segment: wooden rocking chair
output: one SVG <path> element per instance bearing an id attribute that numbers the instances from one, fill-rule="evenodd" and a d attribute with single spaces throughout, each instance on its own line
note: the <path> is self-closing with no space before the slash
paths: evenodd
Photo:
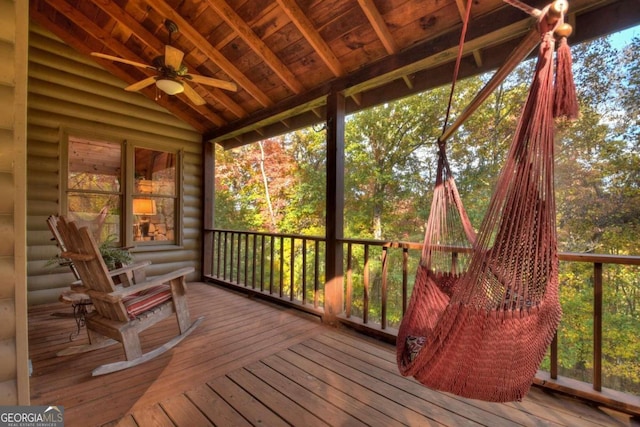
<path id="1" fill-rule="evenodd" d="M 78 228 L 74 222 L 69 222 L 63 217 L 59 217 L 54 226 L 65 245 L 65 250 L 61 256 L 72 261 L 85 288 L 94 305 L 94 310 L 86 316 L 86 326 L 90 344 L 71 347 L 58 352 L 58 356 L 68 355 L 86 352 L 106 347 L 120 341 L 124 349 L 126 360 L 102 365 L 93 370 L 92 375 L 97 376 L 136 366 L 164 353 L 176 345 L 192 332 L 203 319 L 203 316 L 191 323 L 186 297 L 186 275 L 192 272 L 194 268 L 183 268 L 168 274 L 151 278 L 131 272 L 141 267 L 136 264 L 109 272 L 101 256 L 97 245 L 87 227 Z M 161 346 L 144 354 L 142 352 L 139 334 L 145 329 L 176 313 L 180 334 Z M 121 284 L 115 285 L 113 278 L 113 274 L 121 278 Z M 138 281 L 139 277 L 145 277 L 143 281 Z"/>

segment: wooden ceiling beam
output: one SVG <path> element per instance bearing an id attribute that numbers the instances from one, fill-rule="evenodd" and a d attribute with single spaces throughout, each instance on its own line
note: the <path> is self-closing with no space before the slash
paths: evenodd
<path id="1" fill-rule="evenodd" d="M 396 79 L 363 94 L 360 106 L 354 102 L 348 103 L 346 107 L 347 114 L 351 114 L 366 108 L 414 94 L 418 91 L 424 91 L 448 83 L 450 79 L 452 64 L 448 63 L 431 69 L 421 71 L 416 74 L 418 83 L 413 89 L 407 88 L 401 80 Z M 269 123 L 263 121 L 260 125 L 260 135 L 250 127 L 246 132 L 236 134 L 232 137 L 226 138 L 218 137 L 214 141 L 229 149 L 255 142 L 266 137 L 274 137 L 293 130 L 311 126 L 324 119 L 325 115 L 317 116 L 313 110 L 306 111 L 298 108 L 299 113 L 288 119 L 289 129 L 283 128 L 280 122 Z M 519 40 L 511 40 L 504 45 L 494 46 L 495 55 L 488 56 L 493 60 L 485 64 L 483 69 L 479 69 L 469 61 L 463 62 L 460 69 L 460 78 L 465 78 L 483 72 L 488 71 L 502 65 L 503 60 L 515 46 Z M 325 107 L 321 106 L 314 109 L 319 112 L 324 112 Z M 389 94 L 393 94 L 395 98 L 389 98 Z"/>
<path id="2" fill-rule="evenodd" d="M 277 0 L 279 5 L 288 16 L 304 37 L 311 45 L 322 60 L 336 77 L 340 77 L 346 74 L 342 65 L 331 49 L 318 32 L 302 10 L 298 5 L 295 0 Z"/>
<path id="3" fill-rule="evenodd" d="M 134 34 L 140 42 L 154 52 L 155 55 L 164 54 L 163 50 L 165 44 L 132 17 L 115 2 L 102 2 L 94 4 L 107 14 L 114 20 Z"/>
<path id="4" fill-rule="evenodd" d="M 160 13 L 177 24 L 180 29 L 180 33 L 188 39 L 211 60 L 218 66 L 233 80 L 263 106 L 268 107 L 273 105 L 273 101 L 236 67 L 219 51 L 211 45 L 207 39 L 198 32 L 170 6 L 163 0 L 146 0 L 150 7 L 155 9 Z"/>
<path id="5" fill-rule="evenodd" d="M 251 139 L 241 135 L 258 135 L 257 128 L 266 136 L 279 129 L 294 128 L 305 120 L 323 120 L 323 98 L 332 91 L 339 91 L 352 98 L 347 100 L 347 110 L 355 111 L 425 89 L 439 81 L 446 80 L 457 51 L 460 31 L 459 9 L 469 0 L 445 0 L 446 7 L 436 6 L 426 11 L 413 0 L 408 3 L 379 0 L 320 1 L 316 0 L 262 0 L 255 2 L 228 0 L 216 3 L 227 19 L 219 17 L 207 1 L 185 2 L 181 0 L 130 0 L 126 3 L 119 0 L 32 0 L 33 15 L 49 24 L 42 24 L 83 55 L 96 50 L 126 58 L 143 57 L 149 59 L 164 52 L 162 18 L 172 19 L 181 27 L 175 44 L 186 49 L 188 60 L 204 73 L 234 79 L 224 67 L 223 53 L 238 73 L 254 78 L 254 71 L 267 70 L 272 77 L 261 82 L 262 75 L 256 75 L 252 83 L 259 91 L 252 94 L 239 80 L 235 80 L 243 90 L 226 101 L 217 99 L 208 87 L 193 86 L 211 102 L 197 109 L 182 95 L 162 97 L 155 108 L 164 107 L 185 121 L 185 126 L 203 130 L 208 136 L 226 144 L 230 134 L 238 138 L 233 144 Z M 503 55 L 497 48 L 509 50 L 510 42 L 526 32 L 533 21 L 520 10 L 503 4 L 501 0 L 484 0 L 475 5 L 467 37 L 463 66 L 468 74 L 491 68 Z M 622 29 L 628 21 L 631 25 L 639 23 L 637 0 L 571 0 L 571 12 L 577 17 L 572 44 L 588 33 L 597 36 L 604 30 Z M 110 61 L 103 64 L 105 68 L 123 81 L 140 80 L 153 74 L 143 66 L 132 66 Z M 304 88 L 296 95 L 269 63 L 268 55 L 274 55 L 300 82 Z M 586 11 L 594 11 L 600 20 L 604 20 L 604 10 L 614 7 L 617 12 L 607 13 L 606 22 L 585 23 Z M 151 99 L 160 92 L 151 85 L 140 92 Z M 122 99 L 138 103 L 147 102 L 142 98 L 122 93 Z M 121 84 L 96 70 L 114 90 Z M 552 0 L 526 0 L 535 7 L 542 7 Z M 219 117 L 214 107 L 228 106 Z M 233 50 L 233 42 L 242 39 L 244 34 L 238 50 Z M 244 111 L 232 109 L 234 100 Z M 83 61 L 79 54 L 68 59 Z M 275 44 L 266 46 L 260 44 L 273 40 Z M 248 17 L 243 25 L 237 17 Z M 297 116 L 305 116 L 304 120 L 289 119 Z M 58 10 L 49 6 L 58 3 Z M 199 22 L 198 30 L 191 25 Z"/>
<path id="6" fill-rule="evenodd" d="M 357 0 L 360 6 L 388 54 L 394 54 L 399 51 L 399 47 L 389 30 L 387 25 L 375 4 L 372 0 Z M 403 79 L 410 89 L 413 85 L 408 76 L 402 76 Z"/>
<path id="7" fill-rule="evenodd" d="M 343 91 L 349 96 L 354 93 L 363 92 L 382 86 L 401 77 L 453 61 L 457 51 L 459 40 L 459 30 L 454 30 L 426 42 L 413 45 L 399 52 L 361 68 L 347 76 L 339 78 L 310 90 L 300 96 L 286 100 L 269 109 L 263 110 L 206 134 L 205 138 L 217 141 L 226 140 L 225 134 L 236 136 L 246 130 L 263 125 L 284 112 L 290 112 L 318 98 L 324 97 L 330 90 Z M 481 43 L 496 44 L 523 34 L 529 29 L 531 22 L 530 18 L 523 19 L 522 13 L 514 8 L 504 8 L 493 14 L 476 19 L 474 27 L 469 29 L 470 45 Z"/>
<path id="8" fill-rule="evenodd" d="M 459 29 L 451 31 L 425 43 L 413 45 L 393 56 L 362 68 L 351 74 L 310 90 L 294 99 L 289 99 L 279 103 L 270 109 L 261 111 L 251 116 L 204 135 L 204 140 L 211 140 L 229 148 L 256 142 L 254 129 L 258 128 L 268 137 L 289 131 L 276 122 L 289 116 L 288 122 L 292 129 L 308 126 L 323 119 L 316 114 L 324 108 L 322 102 L 330 90 L 350 91 L 352 82 L 363 82 L 362 105 L 347 105 L 347 114 L 429 89 L 449 82 L 459 38 Z M 498 68 L 520 40 L 517 34 L 524 35 L 530 28 L 531 18 L 524 19 L 524 14 L 512 8 L 503 8 L 489 15 L 474 18 L 474 27 L 469 29 L 469 40 L 477 44 L 482 40 L 488 53 L 481 69 L 465 60 L 461 65 L 460 78 Z M 599 4 L 597 9 L 594 5 L 574 7 L 574 28 L 579 29 L 571 36 L 571 43 L 577 43 L 630 27 L 640 22 L 640 9 L 636 8 L 635 0 L 627 0 L 611 4 Z M 414 89 L 409 89 L 396 78 L 384 78 L 389 75 L 393 76 L 397 69 L 411 69 L 416 75 Z M 509 30 L 515 31 L 507 37 Z M 375 85 L 366 82 L 375 81 Z"/>
<path id="9" fill-rule="evenodd" d="M 390 32 L 382 16 L 376 6 L 373 0 L 357 0 L 360 6 L 374 30 L 380 40 L 388 53 L 391 54 L 395 53 L 399 51 L 399 47 Z"/>
<path id="10" fill-rule="evenodd" d="M 464 20 L 466 15 L 466 5 L 463 0 L 455 0 L 456 5 L 460 16 L 462 20 Z M 482 59 L 481 54 L 479 49 L 472 51 L 472 54 L 476 63 L 476 65 L 480 68 L 482 65 Z M 471 20 L 471 15 L 469 19 Z M 467 0 L 470 1 L 474 1 L 472 0 Z"/>
<path id="11" fill-rule="evenodd" d="M 247 123 L 247 126 L 234 126 L 233 124 L 227 125 L 223 128 L 203 134 L 203 139 L 213 142 L 218 142 L 239 137 L 243 140 L 246 140 L 241 136 L 248 131 L 253 132 L 258 129 L 277 123 L 282 124 L 281 120 L 290 120 L 290 118 L 309 111 L 316 118 L 314 122 L 318 122 L 318 118 L 324 119 L 323 111 L 326 101 L 326 97 L 329 87 L 324 86 L 310 90 L 300 95 L 294 99 L 288 99 L 267 110 L 262 110 L 251 116 L 252 120 L 249 121 L 249 117 L 244 119 L 240 119 L 238 123 Z"/>
<path id="12" fill-rule="evenodd" d="M 162 42 L 150 32 L 129 14 L 114 2 L 101 2 L 96 4 L 102 10 L 124 27 L 135 34 L 138 39 L 146 46 L 153 51 L 154 55 L 164 55 L 165 43 Z M 214 99 L 239 118 L 246 116 L 247 112 L 220 89 L 216 88 L 202 87 L 200 95 L 204 93 L 204 97 L 212 96 Z M 187 62 L 186 57 L 182 60 L 187 66 L 191 65 Z M 191 85 L 201 86 L 194 83 Z"/>
<path id="13" fill-rule="evenodd" d="M 240 16 L 223 0 L 207 0 L 207 3 L 248 45 L 274 72 L 293 93 L 298 94 L 304 90 L 304 86 L 296 77 L 280 60 L 268 46 L 259 38 L 248 24 L 244 22 Z"/>

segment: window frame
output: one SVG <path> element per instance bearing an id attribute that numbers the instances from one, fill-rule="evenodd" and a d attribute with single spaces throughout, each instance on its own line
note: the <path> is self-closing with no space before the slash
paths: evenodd
<path id="1" fill-rule="evenodd" d="M 166 246 L 174 248 L 183 246 L 183 149 L 171 150 L 160 144 L 153 144 L 138 142 L 128 144 L 125 140 L 126 174 L 128 179 L 126 181 L 126 202 L 128 215 L 125 216 L 126 242 L 126 246 L 131 246 L 141 248 L 156 248 Z M 133 233 L 134 226 L 133 203 L 134 198 L 143 194 L 136 191 L 135 166 L 135 148 L 171 153 L 175 155 L 175 196 L 170 196 L 158 194 L 147 196 L 151 198 L 174 198 L 174 242 L 162 241 L 135 241 Z"/>
<path id="2" fill-rule="evenodd" d="M 120 231 L 120 245 L 130 248 L 133 252 L 140 251 L 170 250 L 183 247 L 183 226 L 184 222 L 183 213 L 183 197 L 184 193 L 183 160 L 184 156 L 183 149 L 173 149 L 164 144 L 139 141 L 133 141 L 120 137 L 88 132 L 64 130 L 62 134 L 59 161 L 60 178 L 59 195 L 60 212 L 65 215 L 69 214 L 69 207 L 68 198 L 70 193 L 105 194 L 117 195 L 121 198 Z M 133 200 L 136 195 L 134 161 L 136 148 L 169 153 L 175 155 L 175 169 L 174 236 L 172 241 L 155 240 L 151 241 L 134 241 L 134 229 L 135 217 L 133 213 Z M 119 192 L 108 192 L 102 193 L 98 191 L 69 189 L 69 153 L 70 143 L 74 138 L 92 140 L 120 145 L 120 187 Z M 170 196 L 161 195 L 166 198 Z"/>

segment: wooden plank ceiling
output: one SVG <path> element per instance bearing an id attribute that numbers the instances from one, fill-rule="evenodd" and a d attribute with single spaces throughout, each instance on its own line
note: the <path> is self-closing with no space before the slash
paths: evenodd
<path id="1" fill-rule="evenodd" d="M 159 92 L 153 84 L 141 90 L 141 94 L 157 102 L 201 132 L 206 139 L 222 143 L 226 147 L 236 146 L 324 120 L 324 99 L 331 89 L 343 91 L 349 96 L 347 107 L 350 112 L 446 83 L 451 77 L 452 62 L 455 58 L 465 0 L 31 0 L 30 17 L 84 55 L 96 51 L 146 65 L 164 53 L 170 35 L 164 24 L 168 18 L 177 24 L 179 32 L 172 34 L 171 45 L 184 53 L 183 63 L 190 73 L 232 82 L 239 87 L 235 92 L 192 82 L 188 83 L 206 103 L 196 106 L 183 94 L 170 96 Z M 474 0 L 461 75 L 470 75 L 497 67 L 533 24 L 532 17 L 499 0 Z M 638 0 L 570 0 L 570 19 L 576 30 L 570 42 L 589 38 L 640 23 Z M 156 75 L 154 70 L 92 57 L 107 70 L 124 81 L 123 87 Z M 541 8 L 547 1 L 525 0 L 528 4 Z"/>

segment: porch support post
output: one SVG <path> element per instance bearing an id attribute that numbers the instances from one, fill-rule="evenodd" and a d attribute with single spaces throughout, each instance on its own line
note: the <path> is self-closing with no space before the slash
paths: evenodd
<path id="1" fill-rule="evenodd" d="M 201 263 L 201 273 L 203 277 L 212 274 L 213 246 L 213 232 L 207 230 L 214 228 L 215 194 L 215 145 L 207 140 L 202 140 L 203 166 L 203 171 L 202 175 L 203 179 L 202 185 L 203 193 L 203 204 L 202 208 L 203 214 L 202 222 L 203 232 L 202 234 L 203 238 L 201 242 L 202 246 L 201 251 L 202 256 Z"/>
<path id="2" fill-rule="evenodd" d="M 345 98 L 342 93 L 332 91 L 327 97 L 327 149 L 326 194 L 326 264 L 325 301 L 324 306 L 325 316 L 324 321 L 333 325 L 337 325 L 337 316 L 343 312 L 343 245 L 341 240 L 343 236 L 344 188 L 344 158 Z"/>

